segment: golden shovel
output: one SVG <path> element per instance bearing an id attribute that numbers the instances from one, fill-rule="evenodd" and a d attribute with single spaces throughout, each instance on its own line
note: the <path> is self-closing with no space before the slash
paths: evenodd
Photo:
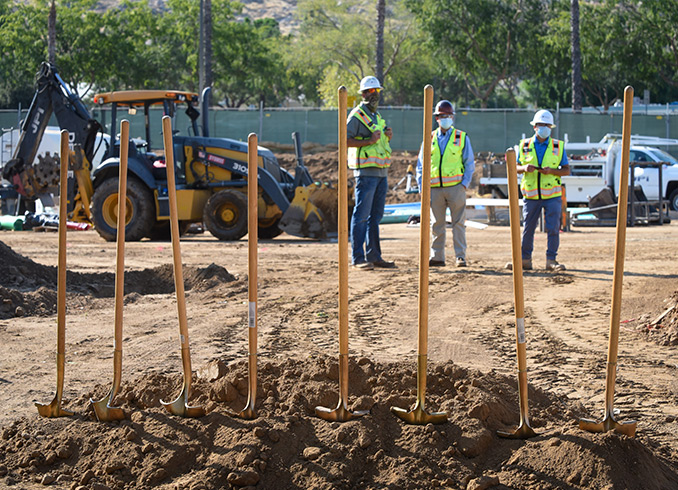
<path id="1" fill-rule="evenodd" d="M 114 326 L 115 330 L 114 337 L 113 381 L 111 390 L 105 397 L 98 401 L 90 400 L 98 420 L 104 422 L 125 419 L 125 412 L 120 408 L 110 406 L 120 387 L 122 367 L 123 321 L 124 275 L 124 261 L 126 214 L 126 196 L 129 143 L 129 120 L 121 120 L 118 204 L 116 248 L 115 299 Z"/>
<path id="2" fill-rule="evenodd" d="M 605 398 L 605 414 L 601 423 L 588 419 L 580 419 L 579 428 L 591 432 L 606 432 L 610 430 L 633 437 L 636 430 L 636 422 L 632 421 L 620 423 L 614 420 L 614 395 L 617 364 L 619 329 L 623 279 L 625 252 L 625 241 L 627 221 L 627 212 L 629 173 L 629 162 L 631 125 L 634 89 L 630 86 L 626 86 L 624 93 L 624 101 L 621 163 L 619 182 L 619 194 L 618 198 L 614 269 L 613 276 L 613 295 L 611 308 Z"/>
<path id="3" fill-rule="evenodd" d="M 370 411 L 351 411 L 348 407 L 348 289 L 348 202 L 347 171 L 347 124 L 346 120 L 347 108 L 347 89 L 342 85 L 338 90 L 339 107 L 338 112 L 338 204 L 339 296 L 339 400 L 335 409 L 318 406 L 315 407 L 315 414 L 320 418 L 332 421 L 347 421 L 367 414 Z"/>
<path id="4" fill-rule="evenodd" d="M 257 249 L 258 243 L 258 141 L 256 133 L 249 133 L 248 138 L 248 263 L 248 400 L 244 409 L 240 413 L 228 412 L 234 416 L 249 420 L 257 418 L 257 414 L 255 409 L 257 385 L 257 305 L 258 253 Z"/>
<path id="5" fill-rule="evenodd" d="M 516 325 L 516 340 L 518 364 L 518 377 L 520 422 L 518 427 L 512 431 L 497 430 L 497 434 L 502 437 L 525 439 L 537 435 L 529 425 L 528 406 L 528 391 L 526 357 L 526 346 L 524 316 L 524 297 L 520 226 L 516 161 L 516 156 L 514 148 L 509 148 L 506 152 L 506 164 L 508 180 L 508 184 L 513 274 L 513 284 Z"/>
<path id="6" fill-rule="evenodd" d="M 174 415 L 186 417 L 199 417 L 205 415 L 205 410 L 201 407 L 192 407 L 187 404 L 190 397 L 192 376 L 186 310 L 183 274 L 182 269 L 180 243 L 175 177 L 175 166 L 173 147 L 171 118 L 165 115 L 162 120 L 164 146 L 167 175 L 170 212 L 171 238 L 173 255 L 174 277 L 177 301 L 184 383 L 181 393 L 174 401 L 168 403 L 161 401 L 162 405 Z"/>
<path id="7" fill-rule="evenodd" d="M 409 411 L 396 407 L 391 407 L 392 412 L 407 423 L 421 425 L 430 423 L 435 424 L 440 424 L 447 421 L 447 412 L 426 413 L 425 406 L 428 330 L 428 299 L 430 228 L 430 187 L 431 153 L 432 121 L 433 95 L 433 87 L 429 84 L 424 88 L 423 152 L 422 167 L 423 171 L 422 180 L 421 219 L 420 223 L 419 278 L 418 313 L 418 328 L 417 399 L 414 408 Z"/>
<path id="8" fill-rule="evenodd" d="M 69 134 L 67 130 L 62 130 L 60 136 L 60 174 L 58 248 L 58 271 L 57 294 L 57 381 L 56 394 L 52 402 L 47 405 L 36 403 L 39 414 L 44 417 L 56 417 L 73 415 L 73 413 L 62 408 L 61 404 L 63 392 L 65 369 L 65 334 L 66 312 L 66 245 L 67 223 L 67 182 L 69 155 Z"/>

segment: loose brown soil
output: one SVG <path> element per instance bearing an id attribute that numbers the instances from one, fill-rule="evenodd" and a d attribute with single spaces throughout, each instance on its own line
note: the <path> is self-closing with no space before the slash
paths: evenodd
<path id="1" fill-rule="evenodd" d="M 416 400 L 418 245 L 419 230 L 402 224 L 382 226 L 382 254 L 399 265 L 396 270 L 350 271 L 350 409 L 371 411 L 367 416 L 345 423 L 323 421 L 314 416 L 315 406 L 336 407 L 338 395 L 337 244 L 283 236 L 259 243 L 259 335 L 257 419 L 245 422 L 227 413 L 241 410 L 247 401 L 247 243 L 218 241 L 207 235 L 187 235 L 181 242 L 194 381 L 191 403 L 207 408 L 207 416 L 192 420 L 173 416 L 159 405 L 178 395 L 182 380 L 170 243 L 145 241 L 126 244 L 123 378 L 116 402 L 127 411 L 126 421 L 98 423 L 88 401 L 107 394 L 112 378 L 115 243 L 104 243 L 95 232 L 69 232 L 64 406 L 77 415 L 56 419 L 39 418 L 33 402 L 48 403 L 54 396 L 55 382 L 57 233 L 0 232 L 0 440 L 0 488 L 181 489 L 261 488 L 266 489 L 422 489 L 678 489 L 678 357 L 675 331 L 678 323 L 675 248 L 678 226 L 671 225 L 628 228 L 615 402 L 619 419 L 639 421 L 635 439 L 614 433 L 592 434 L 577 429 L 579 417 L 600 418 L 603 408 L 615 233 L 614 228 L 584 228 L 561 234 L 561 260 L 569 270 L 555 275 L 541 270 L 546 236 L 536 233 L 535 271 L 525 272 L 525 292 L 530 422 L 539 435 L 526 441 L 499 439 L 495 430 L 512 428 L 519 420 L 515 351 L 515 325 L 511 274 L 502 267 L 510 257 L 510 228 L 467 229 L 469 268 L 431 268 L 430 276 L 427 411 L 448 411 L 447 424 L 407 426 L 389 411 L 392 406 L 407 408 Z M 331 181 L 334 153 L 305 156 L 315 178 Z M 416 156 L 401 156 L 393 170 L 393 186 Z"/>

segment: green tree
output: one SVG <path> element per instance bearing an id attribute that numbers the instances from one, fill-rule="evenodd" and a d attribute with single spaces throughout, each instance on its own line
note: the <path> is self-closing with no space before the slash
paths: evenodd
<path id="1" fill-rule="evenodd" d="M 214 23 L 213 46 L 213 57 L 215 81 L 215 87 L 227 106 L 232 107 L 261 102 L 269 105 L 278 103 L 284 99 L 289 89 L 289 85 L 282 54 L 283 47 L 287 44 L 286 39 L 281 35 L 276 21 L 268 19 L 253 22 L 246 18 L 243 22 Z"/>
<path id="2" fill-rule="evenodd" d="M 304 0 L 298 3 L 297 14 L 301 21 L 300 33 L 294 44 L 294 56 L 300 66 L 299 70 L 309 84 L 304 88 L 309 95 L 315 92 L 328 103 L 334 104 L 338 85 L 346 85 L 350 93 L 358 87 L 359 80 L 366 76 L 375 74 L 377 69 L 377 19 L 376 2 L 372 0 L 350 0 L 339 2 L 331 0 Z M 389 77 L 405 77 L 405 73 L 395 74 L 398 72 L 411 71 L 417 64 L 417 57 L 423 53 L 421 46 L 421 36 L 409 13 L 402 2 L 394 2 L 385 8 L 383 40 L 383 83 L 387 89 L 391 86 Z M 408 96 L 395 100 L 396 90 L 385 90 L 385 102 L 395 104 L 412 103 Z M 420 89 L 414 97 L 420 98 Z"/>
<path id="3" fill-rule="evenodd" d="M 16 108 L 19 103 L 27 107 L 33 97 L 34 89 L 34 78 L 40 62 L 44 60 L 46 55 L 46 47 L 47 23 L 47 9 L 34 4 L 18 3 L 11 0 L 0 0 L 0 107 L 7 108 Z M 36 37 L 41 31 L 43 36 Z"/>
<path id="4" fill-rule="evenodd" d="M 668 102 L 678 97 L 678 28 L 678 4 L 672 0 L 646 0 L 642 2 L 625 2 L 630 12 L 631 21 L 643 35 L 639 40 L 643 46 L 643 64 L 651 67 L 656 72 L 656 77 L 647 77 L 652 81 L 649 85 L 657 101 Z"/>
<path id="5" fill-rule="evenodd" d="M 518 85 L 525 73 L 525 62 L 521 58 L 536 38 L 544 8 L 543 3 L 536 0 L 478 0 L 471 2 L 459 0 L 409 0 L 408 4 L 427 34 L 430 48 L 441 63 L 464 80 L 469 91 L 482 107 L 487 107 L 489 99 L 500 89 L 517 105 Z"/>

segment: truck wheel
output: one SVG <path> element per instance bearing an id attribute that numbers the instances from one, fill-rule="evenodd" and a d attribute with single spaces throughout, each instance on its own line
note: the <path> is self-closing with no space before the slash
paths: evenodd
<path id="1" fill-rule="evenodd" d="M 672 192 L 669 198 L 669 201 L 671 209 L 675 211 L 678 211 L 678 188 Z"/>
<path id="2" fill-rule="evenodd" d="M 278 226 L 280 218 L 272 220 L 259 221 L 258 230 L 258 237 L 262 239 L 272 239 L 280 235 L 282 231 Z"/>
<path id="3" fill-rule="evenodd" d="M 133 177 L 128 177 L 127 189 L 125 241 L 138 241 L 149 234 L 155 223 L 155 208 L 151 192 L 142 182 Z M 92 219 L 96 230 L 102 238 L 108 241 L 115 241 L 117 236 L 118 184 L 118 176 L 106 180 L 96 188 L 92 200 Z"/>
<path id="4" fill-rule="evenodd" d="M 226 190 L 218 192 L 211 196 L 205 205 L 203 212 L 203 221 L 208 231 L 218 239 L 227 241 L 234 240 L 238 240 L 247 234 L 248 223 L 247 210 L 248 212 L 246 196 L 238 191 Z"/>

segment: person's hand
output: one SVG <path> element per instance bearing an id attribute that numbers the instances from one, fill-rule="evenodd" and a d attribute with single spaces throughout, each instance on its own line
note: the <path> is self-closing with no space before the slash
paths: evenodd
<path id="1" fill-rule="evenodd" d="M 386 127 L 384 131 L 384 133 L 388 138 L 390 140 L 392 138 L 393 134 L 392 128 L 388 127 Z"/>
<path id="2" fill-rule="evenodd" d="M 379 130 L 377 130 L 373 132 L 369 141 L 370 141 L 370 144 L 374 144 L 378 142 L 381 136 L 381 131 Z"/>
<path id="3" fill-rule="evenodd" d="M 552 168 L 548 167 L 544 167 L 546 168 L 541 168 L 540 171 L 542 174 L 549 175 L 554 173 Z"/>
<path id="4" fill-rule="evenodd" d="M 534 165 L 528 164 L 529 165 L 525 165 L 525 172 L 533 172 L 537 169 Z"/>

